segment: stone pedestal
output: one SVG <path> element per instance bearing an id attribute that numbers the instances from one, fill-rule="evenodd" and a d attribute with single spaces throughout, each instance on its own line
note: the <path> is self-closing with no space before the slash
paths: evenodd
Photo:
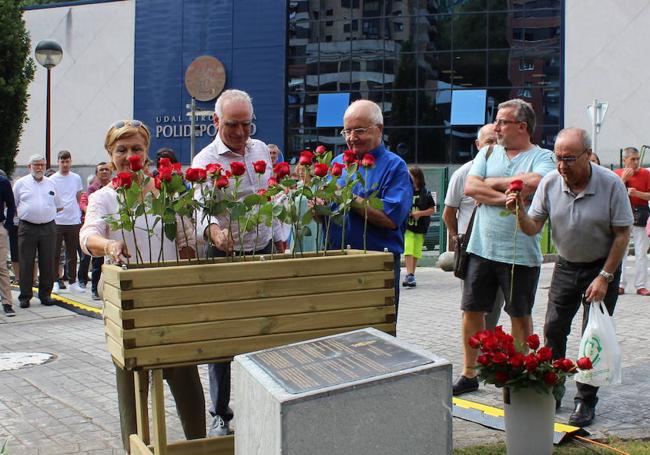
<path id="1" fill-rule="evenodd" d="M 235 450 L 236 455 L 340 455 L 451 454 L 452 448 L 451 363 L 374 329 L 364 329 L 348 333 L 235 357 L 233 374 L 237 420 Z"/>

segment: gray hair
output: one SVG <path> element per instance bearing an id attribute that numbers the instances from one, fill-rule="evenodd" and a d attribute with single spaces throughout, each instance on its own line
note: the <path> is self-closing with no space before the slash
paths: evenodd
<path id="1" fill-rule="evenodd" d="M 351 103 L 348 107 L 345 112 L 344 117 L 348 114 L 349 111 L 366 106 L 370 107 L 369 112 L 370 119 L 374 125 L 383 125 L 384 124 L 382 111 L 379 105 L 372 101 L 363 99 L 359 99 Z"/>
<path id="2" fill-rule="evenodd" d="M 29 159 L 28 164 L 32 164 L 37 161 L 46 161 L 45 157 L 43 155 L 39 154 L 34 154 L 29 157 Z"/>
<path id="3" fill-rule="evenodd" d="M 571 132 L 576 132 L 580 134 L 582 145 L 583 150 L 587 150 L 592 148 L 592 144 L 590 135 L 587 131 L 581 128 L 573 127 L 568 127 L 559 131 L 557 135 L 556 140 L 567 134 Z"/>
<path id="4" fill-rule="evenodd" d="M 270 149 L 274 149 L 279 151 L 279 147 L 275 144 L 269 143 L 271 144 L 267 144 L 267 147 L 270 151 Z"/>
<path id="5" fill-rule="evenodd" d="M 637 148 L 633 147 L 626 147 L 623 152 L 623 158 L 626 159 L 631 155 L 634 154 L 639 154 L 639 150 Z"/>
<path id="6" fill-rule="evenodd" d="M 515 117 L 517 122 L 525 122 L 527 125 L 527 131 L 530 137 L 533 135 L 536 125 L 536 116 L 533 108 L 531 104 L 521 99 L 512 99 L 507 101 L 503 102 L 498 105 L 498 109 L 500 110 L 504 108 L 515 108 Z"/>
<path id="7" fill-rule="evenodd" d="M 217 117 L 221 118 L 223 113 L 223 106 L 226 101 L 242 101 L 248 104 L 252 116 L 253 113 L 253 108 L 252 99 L 249 94 L 241 90 L 234 89 L 230 89 L 225 91 L 220 95 L 215 103 L 215 113 Z"/>

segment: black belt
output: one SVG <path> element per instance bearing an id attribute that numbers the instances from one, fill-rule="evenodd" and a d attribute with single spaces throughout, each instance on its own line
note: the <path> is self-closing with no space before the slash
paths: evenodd
<path id="1" fill-rule="evenodd" d="M 25 223 L 29 225 L 36 226 L 41 226 L 48 225 L 55 222 L 54 221 L 54 220 L 44 223 L 34 223 L 24 220 L 21 219 L 20 222 Z"/>
<path id="2" fill-rule="evenodd" d="M 575 262 L 569 261 L 562 257 L 558 255 L 558 262 L 568 265 L 572 267 L 581 268 L 591 268 L 602 267 L 606 261 L 607 257 L 596 260 L 591 262 Z"/>

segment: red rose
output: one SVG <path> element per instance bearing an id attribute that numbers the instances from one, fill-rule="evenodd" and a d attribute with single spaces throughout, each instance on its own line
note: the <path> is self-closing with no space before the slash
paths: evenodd
<path id="1" fill-rule="evenodd" d="M 140 157 L 136 155 L 133 155 L 128 157 L 130 167 L 131 171 L 136 172 L 143 169 L 143 165 L 142 161 Z"/>
<path id="2" fill-rule="evenodd" d="M 172 170 L 176 172 L 177 174 L 182 175 L 182 172 L 181 163 L 173 163 L 171 166 Z"/>
<path id="3" fill-rule="evenodd" d="M 281 162 L 274 165 L 273 169 L 276 179 L 280 180 L 281 179 L 286 176 L 290 175 L 291 171 L 290 165 L 285 162 Z"/>
<path id="4" fill-rule="evenodd" d="M 351 150 L 347 150 L 343 152 L 343 160 L 347 165 L 354 164 L 356 161 L 356 153 Z"/>
<path id="5" fill-rule="evenodd" d="M 525 359 L 524 355 L 520 353 L 515 353 L 515 354 L 511 356 L 509 360 L 509 364 L 514 368 L 519 368 L 523 367 Z"/>
<path id="6" fill-rule="evenodd" d="M 588 370 L 593 368 L 592 360 L 588 357 L 583 357 L 579 359 L 578 359 L 576 363 L 578 368 L 584 370 Z"/>
<path id="7" fill-rule="evenodd" d="M 535 350 L 540 346 L 540 340 L 538 335 L 536 334 L 531 334 L 527 339 L 527 343 L 529 348 Z"/>
<path id="8" fill-rule="evenodd" d="M 156 189 L 161 190 L 162 185 L 162 181 L 157 177 L 155 177 L 154 180 L 154 184 Z"/>
<path id="9" fill-rule="evenodd" d="M 522 191 L 524 186 L 524 182 L 522 180 L 516 179 L 518 180 L 513 180 L 508 187 L 507 191 L 510 192 L 518 192 Z"/>
<path id="10" fill-rule="evenodd" d="M 491 352 L 496 351 L 499 347 L 498 339 L 494 336 L 488 338 L 483 341 L 483 351 L 486 352 Z"/>
<path id="11" fill-rule="evenodd" d="M 245 174 L 246 172 L 246 167 L 244 163 L 236 161 L 230 163 L 230 169 L 232 173 L 232 175 L 237 176 L 241 176 Z"/>
<path id="12" fill-rule="evenodd" d="M 480 343 L 479 339 L 475 336 L 473 336 L 468 339 L 468 343 L 470 347 L 474 349 L 478 349 L 480 347 Z"/>
<path id="13" fill-rule="evenodd" d="M 133 179 L 133 175 L 129 172 L 119 172 L 116 177 L 112 179 L 112 183 L 115 188 L 121 188 L 128 189 L 132 185 Z"/>
<path id="14" fill-rule="evenodd" d="M 221 164 L 217 163 L 211 163 L 206 166 L 206 173 L 210 175 L 211 176 L 218 174 L 221 172 L 222 168 Z"/>
<path id="15" fill-rule="evenodd" d="M 508 361 L 508 357 L 505 353 L 501 352 L 496 352 L 492 354 L 492 361 L 497 364 L 500 364 L 505 363 Z"/>
<path id="16" fill-rule="evenodd" d="M 507 373 L 499 371 L 495 373 L 495 382 L 501 384 L 503 384 L 507 382 L 509 378 Z"/>
<path id="17" fill-rule="evenodd" d="M 221 176 L 216 180 L 214 184 L 218 189 L 222 189 L 228 187 L 229 185 L 229 179 L 226 177 L 225 176 Z"/>
<path id="18" fill-rule="evenodd" d="M 338 163 L 334 163 L 332 166 L 331 171 L 331 175 L 337 177 L 342 175 L 342 173 L 345 168 L 344 164 Z"/>
<path id="19" fill-rule="evenodd" d="M 538 350 L 536 355 L 539 362 L 543 362 L 548 361 L 552 359 L 552 348 L 548 347 L 544 346 L 546 347 L 543 347 Z"/>
<path id="20" fill-rule="evenodd" d="M 535 356 L 534 354 L 530 354 L 525 357 L 524 364 L 527 371 L 533 372 L 537 369 L 538 365 L 538 361 Z"/>
<path id="21" fill-rule="evenodd" d="M 170 182 L 172 178 L 173 173 L 173 169 L 170 165 L 166 167 L 159 167 L 159 178 L 163 181 Z"/>
<path id="22" fill-rule="evenodd" d="M 371 168 L 375 166 L 375 158 L 372 154 L 366 153 L 362 158 L 360 164 L 363 167 L 367 168 Z"/>
<path id="23" fill-rule="evenodd" d="M 315 152 L 314 150 L 315 155 L 322 155 L 326 153 L 327 151 L 324 145 L 318 145 L 320 146 L 316 147 Z"/>
<path id="24" fill-rule="evenodd" d="M 574 369 L 574 364 L 572 360 L 568 359 L 564 358 L 566 359 L 561 359 L 562 363 L 561 369 L 566 372 L 570 371 Z"/>
<path id="25" fill-rule="evenodd" d="M 558 379 L 558 378 L 557 374 L 551 371 L 547 371 L 543 376 L 543 380 L 547 385 L 551 386 L 555 385 Z"/>
<path id="26" fill-rule="evenodd" d="M 268 185 L 269 187 L 274 186 L 278 184 L 277 180 L 273 177 L 272 177 L 268 179 Z"/>
<path id="27" fill-rule="evenodd" d="M 170 167 L 171 165 L 172 164 L 170 159 L 165 157 L 158 159 L 158 167 L 159 169 L 163 167 Z"/>
<path id="28" fill-rule="evenodd" d="M 266 170 L 267 166 L 267 162 L 263 160 L 260 160 L 253 162 L 253 167 L 256 173 L 259 174 L 264 174 Z"/>
<path id="29" fill-rule="evenodd" d="M 309 151 L 302 151 L 300 154 L 299 160 L 299 164 L 304 166 L 308 166 L 312 165 L 314 157 L 313 153 Z"/>
<path id="30" fill-rule="evenodd" d="M 201 182 L 205 180 L 206 178 L 206 170 L 201 168 L 188 168 L 186 171 L 185 176 L 186 180 L 190 182 Z"/>
<path id="31" fill-rule="evenodd" d="M 257 190 L 256 194 L 260 196 L 265 196 L 267 192 L 267 190 L 265 189 L 261 189 Z"/>
<path id="32" fill-rule="evenodd" d="M 314 165 L 314 174 L 315 176 L 322 177 L 326 176 L 329 170 L 328 165 L 324 163 L 318 163 Z"/>
<path id="33" fill-rule="evenodd" d="M 484 366 L 488 366 L 490 363 L 490 359 L 487 355 L 483 354 L 479 356 L 478 355 L 477 362 L 480 364 Z"/>
<path id="34" fill-rule="evenodd" d="M 477 333 L 476 335 L 480 342 L 482 343 L 493 335 L 492 334 L 489 330 L 485 330 Z"/>

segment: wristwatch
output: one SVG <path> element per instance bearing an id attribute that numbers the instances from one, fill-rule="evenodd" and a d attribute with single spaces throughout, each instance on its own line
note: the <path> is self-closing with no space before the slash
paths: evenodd
<path id="1" fill-rule="evenodd" d="M 606 270 L 601 270 L 599 273 L 599 275 L 603 277 L 607 282 L 607 283 L 611 283 L 614 279 L 614 275 L 611 273 L 604 271 Z"/>

